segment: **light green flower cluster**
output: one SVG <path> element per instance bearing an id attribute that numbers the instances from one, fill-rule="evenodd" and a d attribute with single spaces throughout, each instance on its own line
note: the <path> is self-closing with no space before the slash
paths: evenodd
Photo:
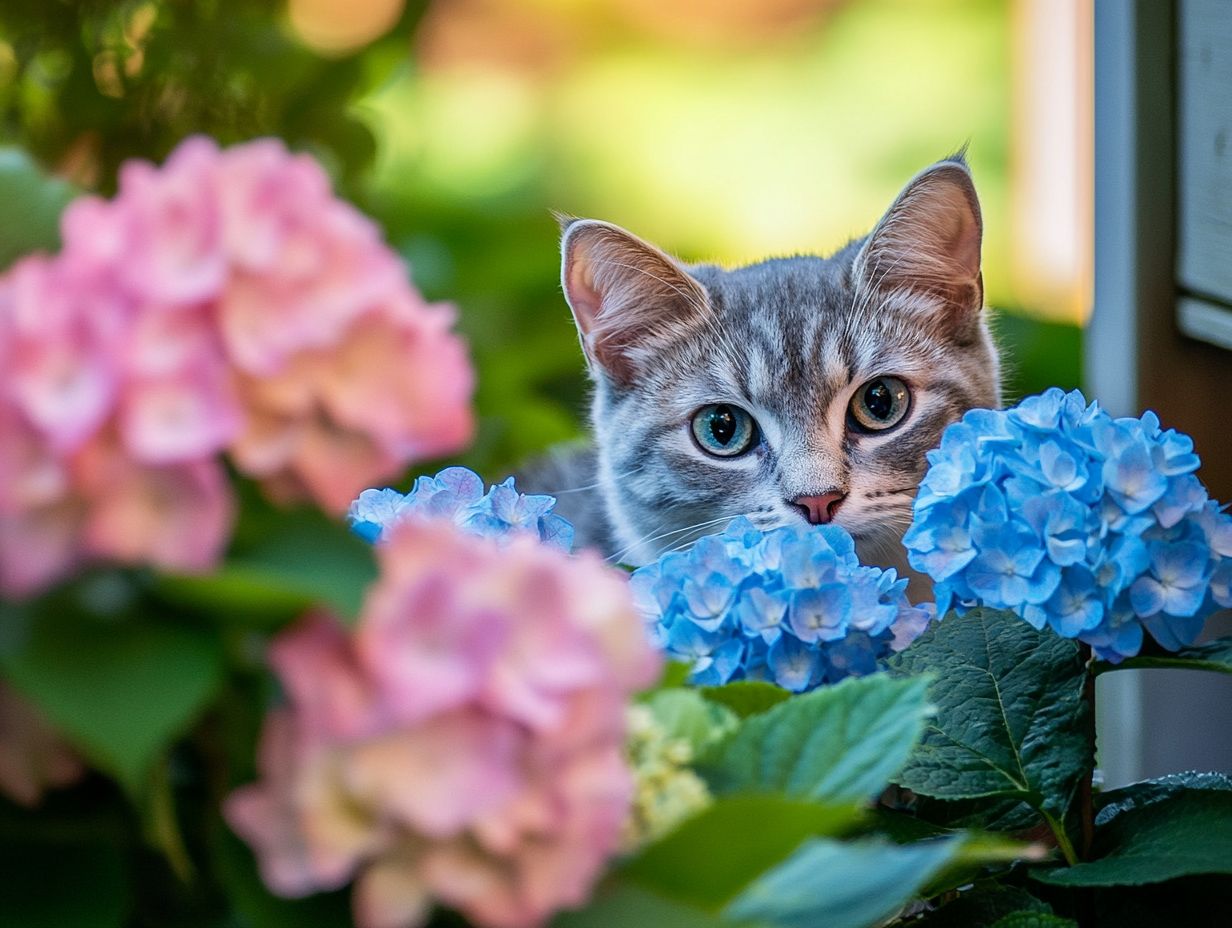
<path id="1" fill-rule="evenodd" d="M 635 791 L 630 814 L 626 822 L 622 839 L 622 851 L 632 852 L 664 835 L 685 819 L 709 805 L 712 797 L 705 783 L 689 766 L 696 753 L 689 738 L 676 735 L 663 725 L 650 708 L 640 704 L 629 707 L 627 715 L 628 734 L 627 749 L 628 761 L 635 778 Z"/>

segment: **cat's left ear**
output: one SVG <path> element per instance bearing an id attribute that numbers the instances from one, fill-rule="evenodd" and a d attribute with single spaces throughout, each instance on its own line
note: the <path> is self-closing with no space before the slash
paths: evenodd
<path id="1" fill-rule="evenodd" d="M 905 290 L 942 304 L 950 320 L 961 324 L 976 319 L 984 303 L 981 269 L 982 218 L 977 195 L 967 163 L 959 156 L 927 168 L 910 181 L 870 235 L 855 261 L 855 278 L 859 286 L 886 293 Z"/>

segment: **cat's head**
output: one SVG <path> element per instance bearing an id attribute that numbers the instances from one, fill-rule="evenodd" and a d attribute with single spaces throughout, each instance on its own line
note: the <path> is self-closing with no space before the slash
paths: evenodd
<path id="1" fill-rule="evenodd" d="M 935 164 L 912 179 L 870 235 L 827 258 L 807 256 L 775 259 L 728 271 L 712 265 L 687 266 L 617 226 L 590 219 L 564 223 L 562 280 L 595 385 L 592 425 L 600 462 L 599 478 L 622 559 L 637 564 L 712 532 L 741 513 L 763 528 L 801 520 L 838 522 L 856 537 L 862 556 L 875 561 L 908 525 L 913 497 L 926 468 L 925 452 L 937 445 L 943 428 L 971 408 L 999 406 L 998 359 L 984 319 L 980 257 L 982 222 L 976 193 L 966 164 L 957 158 Z"/>

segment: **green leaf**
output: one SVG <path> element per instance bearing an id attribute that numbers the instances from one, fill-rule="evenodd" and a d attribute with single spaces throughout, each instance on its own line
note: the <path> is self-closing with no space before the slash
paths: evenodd
<path id="1" fill-rule="evenodd" d="M 1193 669 L 1225 673 L 1232 673 L 1232 636 L 1227 636 L 1200 645 L 1183 648 L 1175 652 L 1163 652 L 1155 654 L 1141 654 L 1116 664 L 1100 661 L 1095 664 L 1095 673 L 1101 673 L 1129 669 L 1157 668 Z"/>
<path id="2" fill-rule="evenodd" d="M 634 886 L 616 885 L 598 893 L 585 908 L 578 911 L 562 913 L 551 922 L 552 928 L 630 928 L 634 926 L 649 928 L 736 928 L 730 920 L 675 902 Z"/>
<path id="3" fill-rule="evenodd" d="M 1095 805 L 1098 811 L 1095 823 L 1103 825 L 1122 812 L 1152 804 L 1169 798 L 1181 792 L 1192 790 L 1207 790 L 1232 791 L 1232 778 L 1222 773 L 1189 771 L 1138 782 L 1128 786 L 1098 794 L 1095 798 Z"/>
<path id="4" fill-rule="evenodd" d="M 32 251 L 52 251 L 59 246 L 58 226 L 60 213 L 76 193 L 68 183 L 45 175 L 24 152 L 15 148 L 0 148 L 0 227 L 0 272 L 21 256 Z"/>
<path id="5" fill-rule="evenodd" d="M 785 862 L 759 878 L 727 907 L 725 914 L 735 918 L 755 919 L 783 928 L 868 928 L 891 916 L 915 896 L 919 888 L 951 862 L 964 841 L 960 836 L 905 846 L 874 840 L 844 843 L 826 839 L 810 840 Z"/>
<path id="6" fill-rule="evenodd" d="M 791 693 L 785 689 L 763 681 L 741 681 L 720 686 L 710 686 L 701 688 L 701 693 L 706 699 L 724 706 L 742 718 L 760 714 L 790 698 Z"/>
<path id="7" fill-rule="evenodd" d="M 902 675 L 933 673 L 936 681 L 928 691 L 937 708 L 920 745 L 896 781 L 922 795 L 951 800 L 998 796 L 1024 799 L 1056 821 L 1063 819 L 1081 783 L 1093 771 L 1089 708 L 1082 695 L 1086 672 L 1076 643 L 1049 632 L 1039 632 L 1014 614 L 981 608 L 960 616 L 952 615 L 935 624 L 908 649 L 890 659 L 891 673 Z"/>
<path id="8" fill-rule="evenodd" d="M 1126 806 L 1096 829 L 1092 861 L 1065 868 L 1033 872 L 1034 878 L 1050 884 L 1064 886 L 1106 886 L 1143 885 L 1191 875 L 1212 874 L 1232 874 L 1232 792 L 1220 789 L 1179 790 L 1165 797 L 1139 805 Z"/>
<path id="9" fill-rule="evenodd" d="M 183 733 L 208 702 L 222 680 L 224 669 L 220 643 L 208 631 L 169 619 L 122 616 L 107 621 L 64 608 L 31 610 L 31 621 L 19 638 L 0 654 L 0 664 L 11 683 L 42 708 L 46 714 L 98 768 L 112 775 L 134 795 L 144 791 L 155 760 Z"/>
<path id="10" fill-rule="evenodd" d="M 278 627 L 315 604 L 328 606 L 348 620 L 357 616 L 365 593 L 378 574 L 371 547 L 340 525 L 315 512 L 302 511 L 282 515 L 274 530 L 242 550 L 211 576 L 165 576 L 158 581 L 158 593 L 171 601 L 206 610 L 223 621 L 240 623 L 252 627 Z"/>
<path id="11" fill-rule="evenodd" d="M 791 699 L 744 721 L 733 733 L 710 750 L 697 767 L 717 793 L 750 792 L 782 792 L 791 796 L 839 803 L 865 800 L 879 793 L 902 766 L 920 736 L 928 710 L 925 678 L 896 680 L 882 673 L 863 678 L 854 678 Z"/>
<path id="12" fill-rule="evenodd" d="M 723 797 L 639 853 L 623 867 L 622 874 L 630 880 L 674 900 L 714 909 L 721 907 L 764 870 L 784 859 L 808 837 L 837 835 L 851 828 L 862 814 L 857 806 L 833 806 L 769 795 Z"/>
<path id="13" fill-rule="evenodd" d="M 1077 923 L 1069 919 L 1054 914 L 1031 911 L 1023 911 L 1008 914 L 993 924 L 992 928 L 1077 928 Z"/>
<path id="14" fill-rule="evenodd" d="M 683 741 L 689 744 L 695 758 L 708 746 L 736 726 L 737 720 L 734 714 L 722 706 L 707 701 L 694 689 L 665 689 L 651 694 L 644 702 L 669 739 Z"/>
<path id="15" fill-rule="evenodd" d="M 23 842 L 19 845 L 0 844 L 0 919 L 5 925 L 23 928 L 119 928 L 126 924 L 130 903 L 125 858 L 107 845 L 33 844 Z"/>
<path id="16" fill-rule="evenodd" d="M 911 923 L 913 928 L 989 928 L 1006 915 L 1022 912 L 1051 913 L 1049 906 L 1020 888 L 992 883 L 984 883 L 964 891 L 954 900 L 929 913 L 916 922 Z"/>

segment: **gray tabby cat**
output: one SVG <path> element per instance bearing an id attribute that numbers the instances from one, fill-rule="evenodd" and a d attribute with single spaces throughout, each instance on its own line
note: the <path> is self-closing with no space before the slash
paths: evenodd
<path id="1" fill-rule="evenodd" d="M 900 536 L 910 522 L 912 500 L 943 428 L 972 407 L 996 407 L 1000 404 L 998 355 L 986 324 L 980 263 L 982 219 L 970 172 L 960 155 L 927 168 L 909 183 L 870 235 L 827 258 L 808 256 L 774 259 L 728 271 L 712 265 L 683 266 L 658 248 L 613 225 L 590 219 L 564 223 L 562 279 L 594 385 L 592 413 L 593 446 L 561 450 L 523 477 L 524 489 L 558 494 L 558 511 L 578 527 L 578 545 L 596 545 L 614 559 L 637 566 L 720 528 L 742 513 L 761 529 L 795 522 L 837 523 L 854 535 L 862 561 L 903 568 Z"/>

